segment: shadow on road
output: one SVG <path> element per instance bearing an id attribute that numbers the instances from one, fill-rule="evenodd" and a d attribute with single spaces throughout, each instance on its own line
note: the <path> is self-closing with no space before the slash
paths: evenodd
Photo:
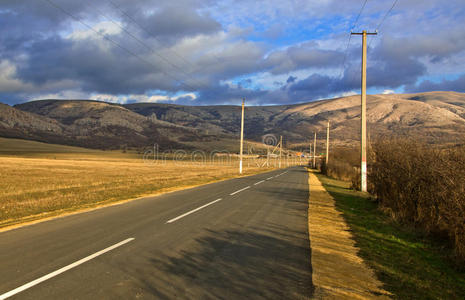
<path id="1" fill-rule="evenodd" d="M 241 299 L 245 297 L 255 299 L 307 299 L 312 293 L 310 255 L 308 247 L 299 246 L 289 241 L 290 237 L 295 240 L 295 232 L 287 233 L 280 238 L 276 238 L 277 232 L 282 231 L 275 228 L 273 232 L 260 233 L 252 231 L 230 231 L 222 232 L 208 231 L 208 236 L 197 240 L 196 251 L 182 251 L 180 257 L 164 257 L 151 260 L 154 270 L 168 276 L 161 278 L 154 278 L 152 274 L 146 274 L 148 279 L 144 284 L 144 289 L 150 290 L 151 294 L 161 297 L 171 298 L 175 297 L 190 298 Z M 181 291 L 178 287 L 185 287 Z"/>
<path id="2" fill-rule="evenodd" d="M 177 298 L 190 299 L 309 299 L 313 293 L 311 254 L 307 225 L 308 195 L 309 191 L 291 178 L 279 178 L 275 180 L 288 181 L 270 188 L 257 186 L 254 190 L 254 198 L 245 200 L 249 203 L 248 209 L 265 202 L 270 212 L 262 212 L 265 217 L 254 223 L 243 222 L 230 220 L 227 230 L 215 229 L 205 229 L 201 236 L 189 242 L 189 247 L 185 246 L 177 249 L 166 249 L 162 255 L 157 251 L 143 253 L 150 265 L 138 270 L 138 278 L 146 278 L 139 282 L 139 287 L 155 297 L 169 299 Z M 292 170 L 293 173 L 301 170 Z"/>

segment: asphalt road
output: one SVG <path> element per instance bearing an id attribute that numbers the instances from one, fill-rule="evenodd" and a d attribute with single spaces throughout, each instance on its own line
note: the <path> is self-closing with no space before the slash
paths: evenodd
<path id="1" fill-rule="evenodd" d="M 308 299 L 312 292 L 312 275 L 307 221 L 308 195 L 308 173 L 300 166 L 266 173 L 219 182 L 185 190 L 74 215 L 0 233 L 0 299 L 11 295 L 11 299 L 171 299 L 175 298 L 188 299 Z"/>

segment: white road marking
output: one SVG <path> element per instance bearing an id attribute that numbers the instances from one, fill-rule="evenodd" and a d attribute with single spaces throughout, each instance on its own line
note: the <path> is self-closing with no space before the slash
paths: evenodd
<path id="1" fill-rule="evenodd" d="M 244 188 L 234 192 L 230 194 L 231 196 L 243 191 L 251 187 L 249 186 L 248 186 Z"/>
<path id="2" fill-rule="evenodd" d="M 56 276 L 69 270 L 80 265 L 101 255 L 134 240 L 134 238 L 129 238 L 109 247 L 95 253 L 86 257 L 66 266 L 32 281 L 17 288 L 1 295 L 0 296 L 0 300 L 2 300 L 17 294 L 38 284 Z"/>
<path id="3" fill-rule="evenodd" d="M 166 222 L 167 223 L 172 223 L 184 217 L 200 210 L 210 205 L 222 200 L 222 198 L 218 198 L 220 199 L 215 200 L 197 208 L 185 213 Z"/>
<path id="4" fill-rule="evenodd" d="M 253 184 L 256 185 L 257 185 L 262 183 L 266 180 L 262 180 L 260 181 Z"/>
<path id="5" fill-rule="evenodd" d="M 275 177 L 270 177 L 265 180 L 270 180 L 274 178 Z"/>

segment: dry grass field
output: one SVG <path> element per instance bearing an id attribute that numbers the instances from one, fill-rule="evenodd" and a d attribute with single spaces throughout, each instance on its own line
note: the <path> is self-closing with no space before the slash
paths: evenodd
<path id="1" fill-rule="evenodd" d="M 143 162 L 141 154 L 89 150 L 80 148 L 43 144 L 34 142 L 8 139 L 0 139 L 0 170 L 1 174 L 0 189 L 0 227 L 44 217 L 143 196 L 238 176 L 237 163 L 200 163 L 185 161 L 159 161 Z M 262 172 L 268 169 L 245 163 L 244 175 Z"/>

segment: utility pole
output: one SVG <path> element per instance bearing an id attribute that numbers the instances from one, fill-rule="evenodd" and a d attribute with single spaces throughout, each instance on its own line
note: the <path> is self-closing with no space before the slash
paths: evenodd
<path id="1" fill-rule="evenodd" d="M 309 160 L 310 160 L 309 164 L 310 166 L 312 151 L 312 144 L 310 139 L 309 144 Z"/>
<path id="2" fill-rule="evenodd" d="M 281 168 L 281 164 L 282 150 L 282 136 L 280 136 L 280 143 L 279 158 L 279 168 Z"/>
<path id="3" fill-rule="evenodd" d="M 267 146 L 267 157 L 266 164 L 268 168 L 269 166 L 269 155 L 270 157 L 269 153 L 269 149 Z"/>
<path id="4" fill-rule="evenodd" d="M 367 54 L 367 35 L 376 35 L 378 32 L 368 33 L 365 29 L 360 33 L 355 33 L 351 32 L 352 35 L 362 35 L 362 54 L 361 87 L 361 149 L 361 192 L 367 192 L 367 166 L 366 143 L 366 135 L 367 137 L 366 128 L 366 76 Z"/>
<path id="5" fill-rule="evenodd" d="M 313 168 L 316 168 L 316 132 L 314 132 L 314 140 L 313 155 Z"/>
<path id="6" fill-rule="evenodd" d="M 243 97 L 242 104 L 242 111 L 241 122 L 241 126 L 240 145 L 240 160 L 239 169 L 239 173 L 242 174 L 243 155 L 243 145 L 244 127 L 244 104 L 245 100 Z"/>
<path id="7" fill-rule="evenodd" d="M 326 157 L 325 159 L 326 165 L 328 164 L 329 156 L 329 136 L 330 126 L 329 128 L 330 124 L 328 120 L 327 125 L 327 131 L 326 148 Z"/>

